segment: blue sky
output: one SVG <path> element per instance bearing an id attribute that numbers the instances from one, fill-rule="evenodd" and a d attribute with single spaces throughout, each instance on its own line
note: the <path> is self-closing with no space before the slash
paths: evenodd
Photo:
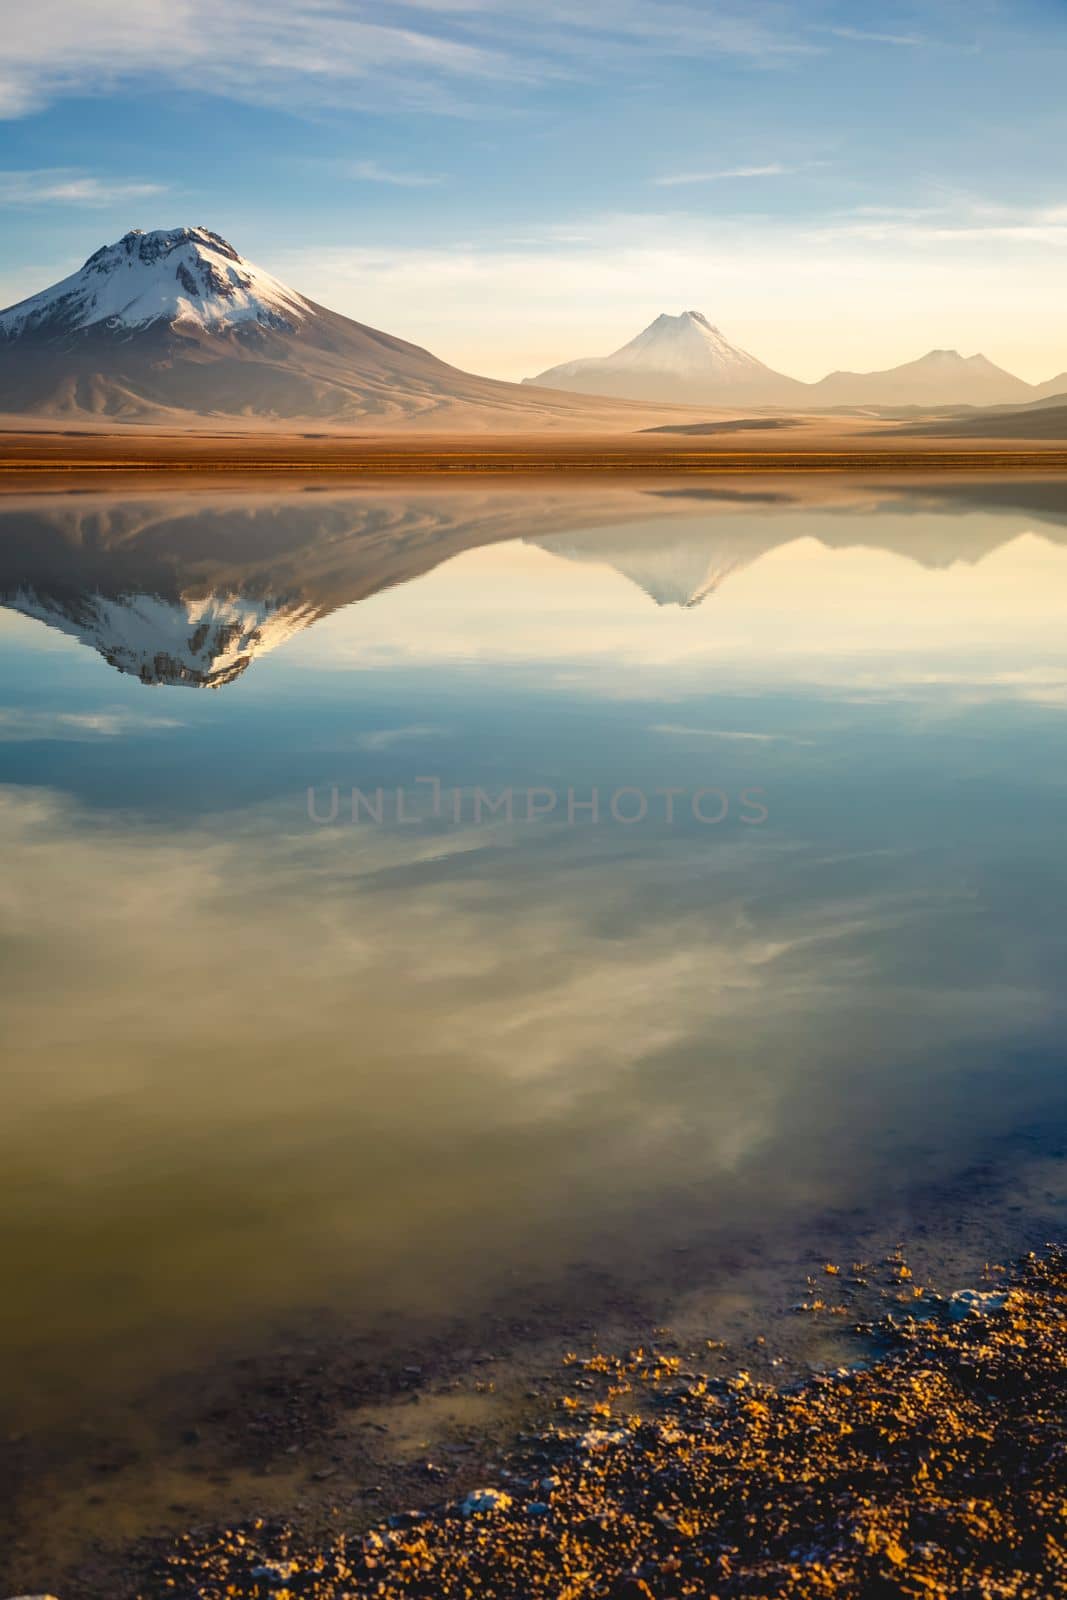
<path id="1" fill-rule="evenodd" d="M 763 359 L 803 377 L 906 360 L 935 345 L 977 350 L 1037 381 L 1067 369 L 1067 174 L 1067 13 L 1061 0 L 920 0 L 861 8 L 825 0 L 656 0 L 262 0 L 39 0 L 7 18 L 0 70 L 0 303 L 6 304 L 60 277 L 125 229 L 203 222 L 314 299 L 425 344 L 459 364 L 509 378 L 621 344 L 662 310 L 700 309 Z"/>

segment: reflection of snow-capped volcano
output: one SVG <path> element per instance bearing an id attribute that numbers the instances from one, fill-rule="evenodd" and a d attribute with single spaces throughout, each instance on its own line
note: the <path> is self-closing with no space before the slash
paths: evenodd
<path id="1" fill-rule="evenodd" d="M 96 592 L 68 598 L 21 588 L 6 602 L 15 610 L 44 622 L 96 649 L 111 665 L 147 683 L 216 688 L 229 683 L 242 674 L 255 658 L 269 652 L 315 619 L 316 609 L 305 604 L 256 599 L 233 594 L 171 600 L 141 592 L 110 597 Z"/>
<path id="2" fill-rule="evenodd" d="M 730 486 L 597 487 L 577 494 L 565 479 L 518 492 L 510 483 L 466 489 L 310 487 L 292 490 L 93 492 L 64 490 L 0 494 L 0 604 L 38 620 L 98 651 L 113 667 L 146 683 L 217 687 L 233 682 L 257 659 L 322 617 L 413 580 L 472 548 L 518 539 L 564 561 L 614 570 L 661 607 L 692 607 L 779 546 L 807 538 L 830 550 L 858 547 L 885 550 L 933 569 L 981 559 L 1030 526 L 1062 544 L 1067 538 L 1067 493 L 1061 480 L 1014 478 L 1003 482 L 943 480 L 880 486 L 847 482 Z"/>
<path id="3" fill-rule="evenodd" d="M 703 525 L 693 529 L 665 529 L 662 523 L 652 527 L 640 525 L 531 541 L 549 553 L 571 561 L 611 567 L 639 588 L 658 605 L 693 608 L 714 592 L 730 574 L 745 567 L 763 551 L 763 543 L 750 537 L 724 541 Z"/>

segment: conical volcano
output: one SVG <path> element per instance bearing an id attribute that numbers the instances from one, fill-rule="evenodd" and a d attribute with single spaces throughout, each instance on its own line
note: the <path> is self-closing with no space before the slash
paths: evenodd
<path id="1" fill-rule="evenodd" d="M 690 310 L 676 316 L 661 314 L 638 336 L 608 357 L 578 360 L 549 369 L 526 383 L 643 401 L 723 405 L 791 403 L 803 395 L 806 386 L 771 369 L 749 353 L 731 344 L 702 312 Z"/>
<path id="2" fill-rule="evenodd" d="M 382 426 L 413 422 L 464 432 L 597 427 L 635 428 L 644 419 L 635 409 L 610 401 L 594 406 L 559 393 L 550 395 L 463 372 L 414 344 L 327 310 L 248 260 L 221 236 L 201 226 L 133 233 L 94 252 L 77 272 L 0 314 L 0 412 L 181 426 L 211 418 L 270 423 Z"/>

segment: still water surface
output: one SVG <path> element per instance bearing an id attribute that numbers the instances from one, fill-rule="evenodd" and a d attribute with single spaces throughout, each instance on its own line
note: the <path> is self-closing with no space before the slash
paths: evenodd
<path id="1" fill-rule="evenodd" d="M 0 805 L 4 1062 L 0 1160 L 4 1297 L 0 1303 L 0 1408 L 9 1429 L 80 1411 L 304 1313 L 374 1319 L 468 1308 L 591 1259 L 622 1284 L 696 1238 L 779 1240 L 832 1211 L 846 1228 L 994 1158 L 1013 1163 L 1054 1152 L 1064 1136 L 1067 752 L 1067 485 L 1035 481 L 795 485 L 782 479 L 714 487 L 207 490 L 43 491 L 0 500 Z"/>

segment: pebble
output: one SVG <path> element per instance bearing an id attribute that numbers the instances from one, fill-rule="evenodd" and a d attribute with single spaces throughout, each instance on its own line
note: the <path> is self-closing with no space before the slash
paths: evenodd
<path id="1" fill-rule="evenodd" d="M 502 1491 L 491 1488 L 484 1488 L 471 1491 L 461 1504 L 461 1511 L 464 1517 L 508 1509 L 512 1503 L 511 1496 Z"/>
<path id="2" fill-rule="evenodd" d="M 953 1321 L 960 1321 L 969 1314 L 986 1315 L 1004 1308 L 1006 1301 L 1006 1295 L 1002 1293 L 980 1291 L 972 1289 L 965 1289 L 952 1294 L 948 1303 L 948 1314 Z"/>
<path id="3" fill-rule="evenodd" d="M 279 1586 L 287 1582 L 297 1571 L 296 1562 L 282 1562 L 268 1565 L 260 1565 L 252 1569 L 252 1577 L 264 1581 L 273 1586 Z"/>

